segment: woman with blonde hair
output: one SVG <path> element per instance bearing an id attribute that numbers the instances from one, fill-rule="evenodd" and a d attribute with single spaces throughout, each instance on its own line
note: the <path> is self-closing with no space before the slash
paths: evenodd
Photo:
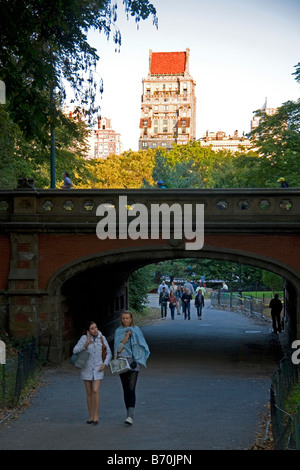
<path id="1" fill-rule="evenodd" d="M 123 394 L 127 415 L 125 420 L 125 424 L 132 425 L 133 423 L 134 412 L 136 401 L 136 391 L 135 391 L 141 364 L 146 368 L 146 362 L 150 354 L 149 348 L 140 327 L 134 325 L 132 313 L 128 311 L 124 311 L 121 315 L 121 321 L 122 325 L 115 331 L 114 340 L 114 353 L 115 357 L 125 356 L 129 363 L 131 369 L 120 374 L 121 381 L 123 390 Z"/>

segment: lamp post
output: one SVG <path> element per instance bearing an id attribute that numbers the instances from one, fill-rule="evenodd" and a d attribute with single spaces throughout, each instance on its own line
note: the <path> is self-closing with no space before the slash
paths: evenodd
<path id="1" fill-rule="evenodd" d="M 51 185 L 51 189 L 55 189 L 55 137 L 54 116 L 54 101 L 53 88 L 51 88 L 50 92 L 50 96 L 51 106 L 53 113 L 51 120 L 51 140 L 50 161 L 50 171 Z"/>

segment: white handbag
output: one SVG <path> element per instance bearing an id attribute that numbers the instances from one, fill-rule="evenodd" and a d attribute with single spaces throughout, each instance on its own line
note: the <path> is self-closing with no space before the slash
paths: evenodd
<path id="1" fill-rule="evenodd" d="M 131 369 L 130 368 L 128 361 L 126 357 L 118 357 L 120 358 L 116 358 L 110 361 L 110 366 L 112 375 L 118 375 L 127 371 Z"/>

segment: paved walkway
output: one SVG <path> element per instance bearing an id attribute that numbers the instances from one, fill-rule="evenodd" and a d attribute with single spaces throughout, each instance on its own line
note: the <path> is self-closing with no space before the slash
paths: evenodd
<path id="1" fill-rule="evenodd" d="M 49 370 L 45 375 L 45 385 L 39 388 L 29 405 L 16 418 L 8 420 L 0 429 L 0 450 L 51 450 L 55 449 L 74 450 L 186 450 L 249 449 L 254 442 L 261 416 L 265 412 L 268 401 L 271 374 L 277 367 L 278 356 L 275 358 L 270 324 L 250 319 L 241 314 L 204 308 L 203 320 L 199 321 L 193 309 L 191 321 L 183 319 L 182 315 L 177 315 L 173 322 L 169 317 L 142 328 L 151 350 L 147 369 L 142 368 L 137 385 L 137 400 L 135 421 L 132 427 L 126 426 L 120 379 L 111 375 L 108 369 L 101 385 L 100 421 L 98 426 L 84 424 L 87 418 L 84 387 L 77 370 L 66 362 L 63 366 Z"/>

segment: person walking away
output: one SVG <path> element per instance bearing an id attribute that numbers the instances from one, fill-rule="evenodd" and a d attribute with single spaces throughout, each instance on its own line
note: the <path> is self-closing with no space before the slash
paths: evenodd
<path id="1" fill-rule="evenodd" d="M 159 296 L 159 303 L 161 307 L 161 318 L 163 318 L 167 316 L 167 303 L 169 299 L 169 295 L 166 291 L 166 289 L 167 288 L 163 287 L 162 291 Z"/>
<path id="2" fill-rule="evenodd" d="M 197 294 L 200 289 L 203 295 L 204 295 L 206 291 L 205 287 L 202 285 L 201 281 L 199 281 L 199 284 L 197 288 L 196 287 L 196 292 Z"/>
<path id="3" fill-rule="evenodd" d="M 179 285 L 176 290 L 174 294 L 175 294 L 177 305 L 176 303 L 177 313 L 179 316 L 181 312 L 181 301 L 182 293 L 181 286 Z"/>
<path id="4" fill-rule="evenodd" d="M 188 279 L 184 285 L 184 288 L 189 290 L 190 294 L 194 295 L 194 289 L 192 284 L 189 279 Z"/>
<path id="5" fill-rule="evenodd" d="M 86 423 L 97 425 L 99 420 L 99 414 L 100 396 L 99 391 L 101 382 L 104 376 L 104 368 L 109 365 L 112 355 L 110 348 L 106 339 L 98 329 L 96 324 L 94 321 L 90 321 L 84 328 L 83 334 L 73 349 L 73 353 L 76 354 L 85 348 L 90 354 L 86 366 L 81 369 L 81 378 L 84 382 L 86 393 L 86 398 L 89 414 L 89 418 Z M 105 346 L 107 351 L 104 363 L 102 359 L 102 350 Z"/>
<path id="6" fill-rule="evenodd" d="M 175 294 L 176 289 L 177 291 L 177 286 L 173 280 L 170 286 L 170 293 L 172 290 Z"/>
<path id="7" fill-rule="evenodd" d="M 220 291 L 225 292 L 229 291 L 228 290 L 228 287 L 226 283 L 224 281 L 222 284 L 222 289 L 221 287 Z"/>
<path id="8" fill-rule="evenodd" d="M 184 315 L 184 319 L 188 318 L 189 321 L 190 319 L 190 303 L 192 299 L 192 296 L 188 289 L 186 289 L 182 296 L 183 311 Z"/>
<path id="9" fill-rule="evenodd" d="M 158 293 L 159 295 L 162 291 L 164 287 L 165 288 L 167 293 L 169 294 L 169 288 L 164 279 L 159 286 L 158 289 Z"/>
<path id="10" fill-rule="evenodd" d="M 169 306 L 172 320 L 174 320 L 174 316 L 176 305 L 177 307 L 177 301 L 173 291 L 171 291 L 169 299 Z"/>
<path id="11" fill-rule="evenodd" d="M 71 189 L 73 188 L 73 184 L 71 180 L 70 176 L 68 172 L 63 172 L 62 175 L 64 179 L 64 183 L 62 187 L 64 189 Z"/>
<path id="12" fill-rule="evenodd" d="M 202 319 L 202 309 L 204 306 L 205 305 L 204 296 L 200 288 L 199 290 L 195 297 L 195 305 L 197 312 L 198 318 L 201 319 Z"/>
<path id="13" fill-rule="evenodd" d="M 132 425 L 133 421 L 136 402 L 136 386 L 138 377 L 140 370 L 140 365 L 146 366 L 146 362 L 150 354 L 148 345 L 140 328 L 134 325 L 134 320 L 131 312 L 125 310 L 121 315 L 121 326 L 116 329 L 114 336 L 114 353 L 115 357 L 125 356 L 127 359 L 131 368 L 126 372 L 121 373 L 120 376 L 123 392 L 123 396 L 127 414 L 125 420 L 125 424 Z"/>
<path id="14" fill-rule="evenodd" d="M 275 294 L 273 300 L 272 298 L 269 304 L 269 308 L 271 308 L 271 312 L 273 331 L 274 333 L 281 332 L 281 321 L 280 317 L 282 309 L 283 308 L 281 300 L 279 298 L 278 294 Z"/>

